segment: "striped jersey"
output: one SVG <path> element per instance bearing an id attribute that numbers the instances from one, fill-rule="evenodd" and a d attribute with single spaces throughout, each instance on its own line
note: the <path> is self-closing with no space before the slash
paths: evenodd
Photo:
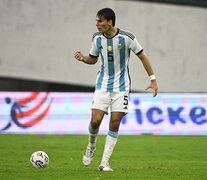
<path id="1" fill-rule="evenodd" d="M 109 39 L 104 36 L 101 32 L 98 32 L 94 33 L 92 40 L 92 46 L 90 50 L 90 55 L 93 56 L 99 56 L 101 60 L 101 63 L 100 70 L 97 77 L 96 82 L 96 90 L 99 90 L 109 92 L 118 92 L 129 91 L 130 89 L 130 79 L 128 65 L 129 67 L 129 62 L 130 52 L 131 50 L 136 54 L 140 53 L 143 50 L 141 46 L 134 35 L 128 32 L 118 29 L 117 33 L 113 38 Z"/>

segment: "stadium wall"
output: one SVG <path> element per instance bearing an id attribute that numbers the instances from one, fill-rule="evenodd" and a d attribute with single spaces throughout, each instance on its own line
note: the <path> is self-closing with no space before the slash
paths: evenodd
<path id="1" fill-rule="evenodd" d="M 0 134 L 7 133 L 11 133 L 24 134 L 28 133 L 37 134 L 88 134 L 88 126 L 91 116 L 91 110 L 90 110 L 93 93 L 66 93 L 32 92 L 0 92 Z M 207 94 L 185 93 L 161 93 L 154 99 L 150 93 L 132 93 L 130 97 L 129 106 L 129 112 L 123 119 L 120 126 L 119 134 L 136 135 L 142 134 L 165 135 L 207 135 Z M 99 130 L 100 134 L 105 134 L 108 130 L 109 117 L 106 115 Z"/>
<path id="2" fill-rule="evenodd" d="M 160 92 L 207 92 L 207 85 L 206 81 L 207 73 L 206 69 L 207 45 L 207 12 L 205 8 L 141 2 L 137 1 L 87 0 L 62 0 L 58 1 L 54 0 L 8 0 L 0 0 L 0 77 L 11 78 L 16 78 L 40 81 L 64 83 L 67 84 L 76 84 L 86 86 L 93 86 L 100 65 L 88 66 L 82 63 L 76 62 L 73 57 L 74 51 L 80 49 L 83 53 L 88 54 L 90 47 L 92 34 L 96 31 L 95 22 L 95 16 L 98 9 L 105 7 L 110 7 L 114 9 L 117 15 L 117 25 L 119 28 L 126 29 L 135 34 L 150 58 L 158 79 Z M 148 85 L 148 78 L 141 64 L 133 54 L 130 62 L 132 85 L 132 90 L 141 91 Z"/>

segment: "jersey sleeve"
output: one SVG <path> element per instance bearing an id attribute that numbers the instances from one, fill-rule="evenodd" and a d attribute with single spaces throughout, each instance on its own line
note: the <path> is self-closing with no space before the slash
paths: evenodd
<path id="1" fill-rule="evenodd" d="M 97 56 L 95 57 L 99 56 L 99 53 L 94 41 L 93 39 L 91 47 L 89 54 L 89 55 L 93 56 Z"/>
<path id="2" fill-rule="evenodd" d="M 134 38 L 131 43 L 130 48 L 135 54 L 139 54 L 142 50 L 143 52 L 143 49 L 141 45 L 139 43 L 136 38 Z"/>

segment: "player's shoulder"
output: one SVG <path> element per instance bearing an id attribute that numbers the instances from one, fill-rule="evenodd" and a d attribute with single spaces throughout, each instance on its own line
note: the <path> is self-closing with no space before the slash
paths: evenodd
<path id="1" fill-rule="evenodd" d="M 95 40 L 93 39 L 102 35 L 102 33 L 100 32 L 95 32 L 92 37 L 92 40 Z"/>
<path id="2" fill-rule="evenodd" d="M 133 40 L 135 39 L 135 35 L 130 32 L 125 30 L 119 29 L 119 34 L 125 36 L 126 36 Z"/>

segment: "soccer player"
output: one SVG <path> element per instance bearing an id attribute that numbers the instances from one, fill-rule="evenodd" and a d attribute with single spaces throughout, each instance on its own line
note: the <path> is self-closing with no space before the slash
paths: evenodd
<path id="1" fill-rule="evenodd" d="M 101 171 L 113 171 L 108 163 L 117 142 L 120 123 L 123 117 L 128 111 L 128 100 L 130 88 L 130 80 L 128 64 L 129 64 L 130 51 L 133 51 L 141 61 L 145 69 L 149 76 L 150 82 L 149 86 L 145 89 L 153 89 L 153 96 L 157 96 L 158 88 L 156 80 L 152 67 L 146 54 L 134 35 L 131 33 L 120 29 L 115 26 L 115 14 L 113 10 L 109 8 L 105 8 L 98 11 L 96 17 L 96 25 L 98 32 L 94 33 L 92 40 L 92 46 L 89 55 L 85 56 L 79 51 L 75 52 L 74 57 L 79 61 L 81 61 L 87 64 L 95 64 L 100 56 L 101 63 L 100 70 L 97 76 L 96 85 L 91 110 L 92 108 L 92 114 L 90 123 L 88 128 L 89 130 L 89 141 L 84 155 L 83 156 L 83 164 L 87 166 L 91 164 L 96 148 L 96 141 L 99 128 L 105 114 L 108 114 L 108 110 L 110 107 L 110 115 L 109 128 L 105 143 L 104 150 L 100 166 L 97 169 Z"/>

